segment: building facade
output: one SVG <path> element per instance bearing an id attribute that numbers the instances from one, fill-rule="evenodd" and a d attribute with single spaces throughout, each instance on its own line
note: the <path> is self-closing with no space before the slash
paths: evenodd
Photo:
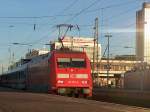
<path id="1" fill-rule="evenodd" d="M 94 40 L 93 38 L 79 37 L 65 37 L 62 41 L 65 48 L 69 48 L 69 49 L 77 51 L 85 51 L 87 55 L 92 62 L 93 58 L 93 51 L 95 50 L 95 58 L 96 56 L 99 60 L 101 57 L 101 46 L 102 45 L 98 44 L 98 56 L 97 53 L 97 45 L 95 45 L 95 49 L 94 48 Z M 58 49 L 59 49 L 63 46 L 62 45 L 61 43 L 57 41 L 53 41 L 52 43 L 51 41 L 51 50 Z"/>
<path id="2" fill-rule="evenodd" d="M 108 73 L 107 69 L 108 70 L 107 66 L 108 62 L 107 64 L 107 59 L 102 59 L 98 64 L 98 68 L 94 71 L 97 73 L 96 77 L 93 77 L 93 80 L 96 86 L 105 87 L 109 85 L 110 86 L 116 88 L 123 88 L 124 86 L 124 74 L 127 72 L 125 71 L 130 71 L 138 64 L 136 63 L 140 63 L 140 62 L 133 60 L 126 60 L 120 59 L 122 60 L 116 59 L 111 59 L 109 60 L 110 68 Z M 95 67 L 96 69 L 96 64 Z M 92 63 L 91 65 L 93 65 Z"/>
<path id="3" fill-rule="evenodd" d="M 26 54 L 25 58 L 27 59 L 31 59 L 31 58 L 41 55 L 46 54 L 50 51 L 48 50 L 44 50 L 46 49 L 41 50 L 37 50 L 33 49 L 34 50 L 31 50 L 27 53 Z"/>
<path id="4" fill-rule="evenodd" d="M 136 54 L 137 60 L 143 61 L 149 63 L 150 63 L 150 3 L 145 3 L 144 2 L 143 7 L 141 10 L 137 11 L 136 16 Z"/>

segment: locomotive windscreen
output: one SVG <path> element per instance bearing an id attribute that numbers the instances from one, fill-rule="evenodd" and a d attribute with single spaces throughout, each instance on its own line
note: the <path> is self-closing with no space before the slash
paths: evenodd
<path id="1" fill-rule="evenodd" d="M 86 63 L 85 59 L 81 58 L 57 58 L 57 62 L 58 68 L 85 68 L 86 67 Z"/>

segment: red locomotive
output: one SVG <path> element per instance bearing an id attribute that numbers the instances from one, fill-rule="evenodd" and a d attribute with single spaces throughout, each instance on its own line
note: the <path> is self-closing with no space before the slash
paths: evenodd
<path id="1" fill-rule="evenodd" d="M 55 50 L 50 53 L 38 56 L 33 58 L 29 61 L 13 70 L 9 71 L 1 76 L 0 78 L 1 80 L 1 84 L 7 86 L 20 89 L 25 89 L 35 91 L 43 91 L 51 93 L 67 95 L 73 95 L 77 96 L 82 95 L 86 97 L 91 97 L 92 95 L 92 82 L 91 71 L 90 62 L 85 52 L 74 51 L 66 50 Z"/>

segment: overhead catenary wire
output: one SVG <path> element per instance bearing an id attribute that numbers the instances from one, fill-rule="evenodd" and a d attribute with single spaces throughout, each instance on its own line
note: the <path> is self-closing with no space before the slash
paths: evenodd
<path id="1" fill-rule="evenodd" d="M 86 10 L 90 8 L 102 0 L 97 0 L 93 2 L 88 6 L 82 9 L 78 12 L 72 17 L 65 21 L 64 23 L 70 22 L 71 21 L 77 17 L 81 14 L 85 12 Z"/>
<path id="2" fill-rule="evenodd" d="M 26 19 L 29 19 L 32 18 L 32 19 L 35 18 L 35 19 L 38 19 L 38 18 L 49 18 L 49 17 L 52 17 L 52 16 L 41 16 L 41 17 L 33 17 L 34 18 L 30 17 Z M 107 6 L 107 7 L 103 7 L 103 8 L 112 8 L 112 7 L 118 7 L 119 5 L 121 5 L 121 4 L 116 4 L 116 5 L 114 4 L 114 5 L 111 5 L 109 7 Z M 68 16 L 68 15 L 56 15 L 56 16 Z M 85 13 L 88 12 L 88 10 L 83 11 L 83 13 Z M 69 16 L 73 16 L 74 14 L 71 14 Z M 124 3 L 122 3 L 122 5 L 125 4 L 125 2 Z M 75 13 L 75 15 L 79 13 Z M 22 16 L 20 19 L 23 18 Z M 17 18 L 19 18 L 17 17 Z M 99 0 L 100 1 L 100 0 Z M 130 2 L 131 2 L 131 1 Z M 127 3 L 127 2 L 126 2 Z M 118 5 L 118 6 L 117 6 Z M 80 15 L 80 14 L 79 14 Z M 54 16 L 53 16 L 54 17 Z M 26 18 L 26 17 L 25 17 Z M 85 27 L 86 27 L 86 26 Z"/>
<path id="3" fill-rule="evenodd" d="M 114 4 L 106 6 L 91 10 L 86 10 L 88 9 L 97 3 L 101 1 L 102 0 L 97 0 L 91 4 L 87 7 L 76 13 L 64 14 L 51 15 L 39 16 L 0 16 L 0 19 L 35 19 L 50 18 L 55 18 L 61 16 L 59 17 L 66 16 L 77 16 L 84 12 L 85 13 L 94 12 L 98 11 L 102 9 L 113 8 L 114 7 L 118 7 L 123 5 L 127 5 L 133 2 L 134 4 L 135 1 L 139 1 L 137 0 L 133 0 L 129 2 L 125 2 L 117 4 Z M 74 4 L 72 3 L 73 4 L 69 6 L 68 4 L 68 7 L 70 7 Z M 77 0 L 73 1 L 76 2 L 77 2 Z M 66 9 L 67 8 L 63 9 L 66 10 Z"/>
<path id="4" fill-rule="evenodd" d="M 53 18 L 61 16 L 71 16 L 75 14 L 56 14 L 58 15 L 53 15 L 39 16 L 0 16 L 0 19 L 38 19 L 49 18 Z M 67 10 L 71 9 L 72 6 L 76 4 L 79 0 L 75 0 L 68 5 L 67 6 L 67 7 L 63 9 L 60 13 L 63 13 Z"/>
<path id="5" fill-rule="evenodd" d="M 110 16 L 106 18 L 102 18 L 104 19 L 102 20 L 106 22 L 105 23 L 107 23 L 107 27 L 108 27 L 108 22 L 113 22 L 113 24 L 116 20 L 116 23 L 119 18 L 120 20 L 120 16 L 121 17 L 128 14 L 128 13 L 132 13 L 131 12 L 136 10 L 138 7 L 134 7 L 130 8 L 126 9 L 128 10 L 122 11 L 121 12 L 114 15 Z M 137 0 L 133 0 L 136 2 L 130 1 L 126 3 L 129 3 L 134 2 L 132 3 L 140 2 Z M 113 6 L 121 5 L 122 4 L 123 6 L 124 4 L 125 3 L 120 3 L 120 4 L 112 5 Z M 106 31 L 106 25 L 104 25 L 104 22 L 103 23 L 103 26 L 100 27 L 104 27 Z M 106 7 L 106 8 L 110 8 L 108 7 L 110 6 Z M 135 15 L 134 14 L 134 16 L 135 16 Z M 133 16 L 133 18 L 134 18 L 134 17 Z M 107 29 L 108 29 L 109 28 L 107 28 Z"/>
<path id="6" fill-rule="evenodd" d="M 88 9 L 97 3 L 100 2 L 101 0 L 96 0 L 96 1 L 94 1 L 93 3 L 88 6 L 89 6 L 79 11 L 78 13 L 75 14 L 73 17 L 69 18 L 65 23 L 70 21 L 70 20 L 73 20 L 73 18 L 74 18 L 78 16 L 86 10 Z M 37 41 L 36 42 L 37 42 L 42 39 L 40 39 Z M 68 21 L 69 20 L 69 21 Z M 34 43 L 35 43 L 35 42 Z"/>
<path id="7" fill-rule="evenodd" d="M 91 25 L 78 25 L 84 27 L 89 26 L 93 26 Z M 85 10 L 81 10 L 80 13 L 76 13 L 78 14 L 83 13 L 81 12 Z M 90 5 L 91 6 L 94 4 Z M 112 5 L 115 6 L 117 5 Z M 95 1 L 94 3 L 96 3 Z M 86 7 L 85 9 L 87 9 Z M 110 7 L 110 6 L 109 5 L 109 7 Z M 89 8 L 89 7 L 88 6 L 88 8 Z M 41 39 L 40 38 L 40 40 L 41 40 Z"/>
<path id="8" fill-rule="evenodd" d="M 131 12 L 136 10 L 135 9 L 139 8 L 137 7 L 132 8 L 134 7 L 131 8 L 116 14 L 107 18 L 103 18 L 106 20 L 104 21 L 110 21 L 108 22 L 113 21 L 119 19 L 120 17 L 125 15 L 129 13 L 133 13 Z"/>
<path id="9" fill-rule="evenodd" d="M 84 13 L 87 13 L 99 11 L 103 9 L 108 9 L 116 7 L 122 7 L 124 5 L 129 5 L 131 3 L 135 3 L 137 1 L 142 1 L 140 0 L 133 0 L 131 1 L 120 3 L 113 4 L 101 7 L 95 9 L 89 10 L 88 10 Z"/>
<path id="10" fill-rule="evenodd" d="M 72 1 L 68 6 L 67 4 L 67 7 L 63 9 L 60 13 L 64 13 L 64 12 L 69 10 L 80 0 L 76 0 Z"/>
<path id="11" fill-rule="evenodd" d="M 74 1 L 61 11 L 61 13 L 63 13 L 69 8 L 70 10 L 72 6 L 75 5 L 76 2 L 77 4 L 78 0 L 74 0 Z M 42 38 L 38 39 L 34 41 L 30 42 L 30 44 L 33 44 L 31 45 L 39 43 L 42 39 L 43 41 L 43 37 L 44 37 L 48 36 L 49 33 L 43 36 L 42 37 Z M 33 17 L 35 19 L 48 18 L 50 17 L 53 18 L 51 17 L 55 18 L 55 16 L 39 16 L 37 17 Z M 68 15 L 55 15 L 58 16 L 70 16 Z M 50 32 L 52 33 L 56 31 L 55 29 L 54 31 Z M 54 24 L 51 24 L 51 26 L 54 26 Z M 32 18 L 32 17 L 28 17 L 31 18 Z M 72 15 L 71 13 L 70 15 Z M 34 23 L 34 25 L 35 25 L 35 24 Z"/>
<path id="12" fill-rule="evenodd" d="M 74 16 L 75 17 L 79 15 L 84 12 L 85 13 L 95 12 L 100 10 L 103 9 L 111 8 L 115 7 L 119 7 L 123 5 L 126 5 L 133 2 L 134 4 L 135 1 L 139 1 L 138 0 L 134 0 L 132 1 L 126 2 L 114 4 L 98 8 L 94 10 L 90 10 L 90 11 L 86 9 L 90 8 L 90 6 L 94 6 L 92 5 L 96 3 L 95 2 L 88 7 L 85 8 L 80 11 L 81 12 L 66 14 L 59 14 L 55 15 L 43 16 L 20 16 L 22 17 L 16 16 L 7 16 L 9 17 L 5 16 L 7 17 L 0 16 L 0 19 L 5 19 L 3 18 L 8 19 L 30 19 L 28 20 L 33 19 L 38 19 L 49 18 L 47 19 L 51 18 L 56 19 L 56 17 L 70 16 Z M 14 24 L 23 24 L 28 25 L 32 25 L 35 23 L 29 23 L 19 22 L 21 23 L 14 22 Z M 12 23 L 8 22 L 1 22 L 1 24 L 8 23 L 13 24 L 13 21 Z M 99 2 L 102 0 L 97 0 Z M 38 23 L 36 24 L 40 24 L 42 23 Z M 69 8 L 69 5 L 68 6 Z"/>
<path id="13" fill-rule="evenodd" d="M 114 5 L 112 6 L 118 6 L 116 5 L 118 4 Z M 83 26 L 81 27 L 85 27 L 87 26 Z M 83 9 L 82 11 L 84 11 Z M 80 14 L 79 12 L 78 14 Z M 29 18 L 31 18 L 30 16 Z M 94 1 L 94 3 L 95 3 L 95 2 Z M 91 5 L 90 4 L 90 6 L 91 6 Z M 110 6 L 109 5 L 109 7 L 110 7 Z M 34 16 L 34 18 L 35 18 L 35 17 Z M 90 26 L 90 25 L 89 24 L 89 26 Z"/>
<path id="14" fill-rule="evenodd" d="M 127 9 L 127 10 L 123 11 L 118 14 L 109 17 L 104 19 L 103 19 L 103 22 L 104 20 L 107 21 L 107 24 L 108 24 L 108 20 L 110 22 L 110 21 L 113 21 L 114 24 L 114 20 L 118 20 L 119 19 L 119 17 L 123 16 L 133 11 L 135 11 L 135 9 L 137 9 L 137 7 L 132 8 L 134 7 Z M 135 26 L 135 24 L 126 25 L 124 29 L 122 29 L 122 31 L 119 29 L 115 31 L 115 30 L 114 31 L 113 30 L 111 31 L 112 34 L 114 32 L 114 33 L 119 33 L 121 31 L 122 32 L 123 31 L 123 32 L 127 32 L 127 29 L 125 29 L 126 28 L 130 27 L 134 25 Z M 105 30 L 106 30 L 106 28 L 104 24 L 102 27 L 105 27 Z M 134 2 L 135 3 L 135 2 L 139 2 L 138 0 L 135 0 L 135 2 Z M 112 6 L 117 6 L 117 4 Z M 105 8 L 109 8 L 109 7 L 105 7 Z M 132 32 L 136 32 L 132 30 Z M 111 28 L 111 29 L 114 29 L 114 28 Z M 120 5 L 119 3 L 118 5 Z M 130 31 L 131 32 L 131 30 Z M 130 2 L 129 2 L 130 3 Z M 122 4 L 122 3 L 121 3 Z M 135 16 L 135 15 L 134 15 Z M 122 28 L 123 28 L 123 27 Z M 126 31 L 125 31 L 126 30 Z M 116 32 L 117 31 L 117 32 Z"/>

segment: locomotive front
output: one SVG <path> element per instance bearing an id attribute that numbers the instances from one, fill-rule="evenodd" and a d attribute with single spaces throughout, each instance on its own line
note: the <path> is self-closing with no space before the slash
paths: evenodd
<path id="1" fill-rule="evenodd" d="M 64 53 L 57 53 L 55 54 L 56 70 L 56 90 L 58 94 L 73 95 L 77 96 L 83 95 L 84 97 L 88 97 L 92 96 L 92 82 L 91 71 L 90 62 L 88 58 L 84 52 L 66 52 Z"/>

